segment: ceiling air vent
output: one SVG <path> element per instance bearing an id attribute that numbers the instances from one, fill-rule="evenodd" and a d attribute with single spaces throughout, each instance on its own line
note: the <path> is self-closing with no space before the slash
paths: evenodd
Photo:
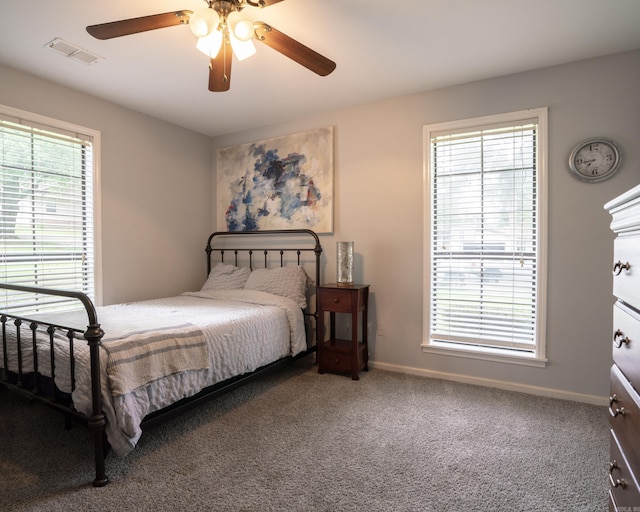
<path id="1" fill-rule="evenodd" d="M 68 42 L 60 38 L 56 38 L 45 45 L 45 46 L 64 56 L 78 61 L 88 65 L 96 63 L 103 58 Z"/>

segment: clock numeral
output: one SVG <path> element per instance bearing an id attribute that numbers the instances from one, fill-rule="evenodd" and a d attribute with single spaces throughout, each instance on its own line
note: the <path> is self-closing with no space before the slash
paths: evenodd
<path id="1" fill-rule="evenodd" d="M 597 176 L 599 171 L 597 168 L 593 168 L 591 172 L 592 176 Z"/>
<path id="2" fill-rule="evenodd" d="M 600 146 L 596 143 L 589 145 L 589 150 L 592 151 L 597 151 L 599 147 Z"/>

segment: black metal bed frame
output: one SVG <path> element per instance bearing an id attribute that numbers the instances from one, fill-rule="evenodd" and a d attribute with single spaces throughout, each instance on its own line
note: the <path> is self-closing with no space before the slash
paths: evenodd
<path id="1" fill-rule="evenodd" d="M 92 483 L 96 488 L 108 484 L 105 461 L 108 450 L 105 431 L 106 420 L 102 410 L 100 356 L 99 346 L 104 334 L 99 323 L 96 309 L 90 298 L 85 293 L 0 283 L 0 289 L 72 298 L 81 302 L 87 314 L 88 328 L 84 331 L 8 313 L 0 313 L 3 351 L 3 365 L 0 369 L 0 385 L 14 392 L 39 401 L 64 413 L 67 425 L 73 420 L 88 426 L 92 434 L 95 462 L 95 477 Z M 249 268 L 254 269 L 254 255 L 262 253 L 264 268 L 270 267 L 269 256 L 274 252 L 278 253 L 280 267 L 290 262 L 287 256 L 293 253 L 295 262 L 299 265 L 303 264 L 302 253 L 314 253 L 315 284 L 320 284 L 320 261 L 322 249 L 318 236 L 314 231 L 306 229 L 234 232 L 215 232 L 209 236 L 205 250 L 207 257 L 207 276 L 212 269 L 212 254 L 218 253 L 222 262 L 227 252 L 234 257 L 234 264 L 243 263 L 247 260 Z M 58 331 L 64 331 L 69 341 L 69 362 L 71 370 L 72 390 L 75 386 L 73 345 L 75 340 L 84 339 L 89 346 L 90 358 L 92 413 L 88 416 L 76 411 L 70 403 L 53 386 L 55 375 L 54 333 Z M 203 404 L 252 380 L 317 350 L 317 341 L 310 338 L 311 329 L 307 329 L 307 350 L 294 356 L 287 356 L 264 366 L 250 373 L 237 376 L 205 388 L 197 394 L 179 401 L 163 409 L 149 414 L 142 422 L 143 429 L 147 429 Z M 38 333 L 45 332 L 49 335 L 51 377 L 40 376 L 36 341 Z M 297 247 L 273 248 L 263 245 L 272 236 L 288 237 L 310 236 L 314 243 L 313 247 Z M 11 320 L 16 327 L 17 372 L 8 372 L 8 358 L 6 325 Z M 31 337 L 33 349 L 33 368 L 23 368 L 21 340 L 25 323 L 29 330 L 26 335 Z M 214 249 L 215 241 L 239 240 L 246 237 L 253 237 L 261 242 L 258 247 L 234 247 L 225 245 Z M 306 327 L 309 321 L 318 318 L 315 304 L 304 311 Z"/>

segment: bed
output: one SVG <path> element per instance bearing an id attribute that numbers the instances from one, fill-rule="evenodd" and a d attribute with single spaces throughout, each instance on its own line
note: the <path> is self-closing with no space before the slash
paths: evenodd
<path id="1" fill-rule="evenodd" d="M 206 243 L 207 277 L 202 289 L 167 298 L 98 307 L 83 293 L 0 283 L 0 291 L 59 296 L 76 300 L 82 306 L 79 310 L 61 313 L 40 313 L 29 315 L 0 312 L 2 351 L 0 359 L 0 385 L 62 411 L 69 423 L 74 420 L 86 424 L 92 432 L 95 466 L 94 487 L 108 483 L 105 460 L 110 451 L 121 457 L 133 450 L 144 429 L 190 409 L 280 366 L 315 351 L 317 344 L 315 324 L 316 316 L 314 285 L 320 282 L 320 258 L 322 250 L 317 234 L 310 230 L 272 230 L 256 232 L 216 232 L 210 235 Z"/>

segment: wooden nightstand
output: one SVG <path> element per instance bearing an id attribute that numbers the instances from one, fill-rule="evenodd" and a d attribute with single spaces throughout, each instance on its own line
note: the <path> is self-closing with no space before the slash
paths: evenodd
<path id="1" fill-rule="evenodd" d="M 367 327 L 369 285 L 359 284 L 348 285 L 326 284 L 316 287 L 318 310 L 318 318 L 317 325 L 319 342 L 318 347 L 318 373 L 324 373 L 330 371 L 341 373 L 350 373 L 353 380 L 359 380 L 359 371 L 368 369 L 368 360 Z M 351 340 L 337 339 L 335 331 L 335 313 L 344 313 L 351 314 Z M 325 340 L 325 312 L 330 313 L 330 334 L 329 339 Z M 362 339 L 358 340 L 358 312 L 362 312 Z"/>

